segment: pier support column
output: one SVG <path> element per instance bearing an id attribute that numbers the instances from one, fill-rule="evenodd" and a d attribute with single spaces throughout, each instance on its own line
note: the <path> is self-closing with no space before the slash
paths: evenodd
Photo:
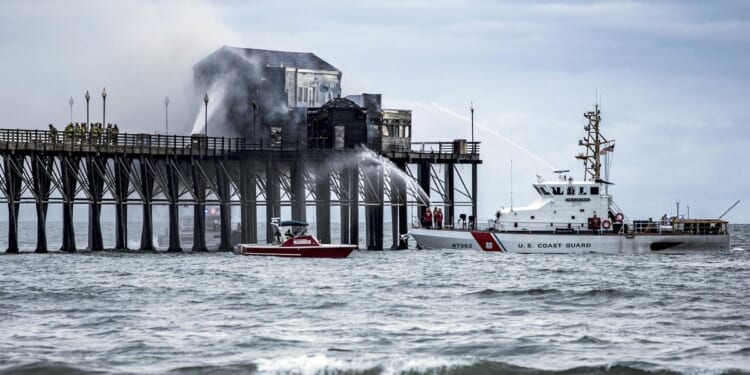
<path id="1" fill-rule="evenodd" d="M 316 170 L 315 185 L 316 195 L 316 228 L 317 236 L 321 243 L 331 243 L 331 229 L 330 225 L 331 217 L 330 213 L 331 197 L 331 185 L 330 170 L 324 162 L 319 164 Z"/>
<path id="2" fill-rule="evenodd" d="M 366 244 L 368 250 L 383 250 L 383 230 L 384 206 L 383 197 L 384 183 L 383 166 L 379 164 L 372 164 L 364 167 L 366 181 L 365 186 L 365 194 L 366 236 Z"/>
<path id="3" fill-rule="evenodd" d="M 266 164 L 266 240 L 269 244 L 275 241 L 273 230 L 270 224 L 272 218 L 280 217 L 280 184 L 278 175 L 274 169 L 274 165 L 272 160 L 268 160 Z"/>
<path id="4" fill-rule="evenodd" d="M 257 243 L 257 193 L 256 180 L 257 178 L 253 163 L 248 160 L 246 161 L 241 161 L 240 174 L 241 213 L 241 243 Z"/>
<path id="5" fill-rule="evenodd" d="M 217 191 L 220 202 L 220 238 L 219 251 L 232 251 L 231 240 L 231 209 L 230 202 L 231 198 L 230 193 L 230 177 L 225 173 L 226 169 L 222 165 L 220 161 L 216 167 L 216 175 Z"/>
<path id="6" fill-rule="evenodd" d="M 343 168 L 339 176 L 340 180 L 339 183 L 340 189 L 339 193 L 340 209 L 340 244 L 350 244 L 350 212 L 351 208 L 350 179 L 350 174 L 348 168 Z"/>
<path id="7" fill-rule="evenodd" d="M 350 225 L 350 240 L 349 244 L 359 245 L 359 184 L 360 182 L 359 167 L 356 163 L 350 170 L 349 189 L 350 195 L 350 209 L 349 213 L 350 219 L 349 221 Z"/>
<path id="8" fill-rule="evenodd" d="M 142 158 L 140 161 L 141 188 L 143 192 L 142 202 L 143 212 L 143 216 L 141 238 L 140 250 L 155 250 L 153 243 L 153 234 L 152 207 L 153 191 L 154 177 L 148 165 L 146 164 L 152 161 Z"/>
<path id="9" fill-rule="evenodd" d="M 427 194 L 429 199 L 430 192 L 431 172 L 431 164 L 428 162 L 420 162 L 417 167 L 417 177 L 418 183 L 422 190 Z M 419 222 L 424 225 L 423 219 L 426 210 L 431 209 L 429 206 L 429 202 L 419 202 L 417 211 Z"/>
<path id="10" fill-rule="evenodd" d="M 454 163 L 449 163 L 445 165 L 445 177 L 444 175 L 445 191 L 446 196 L 445 199 L 445 204 L 444 208 L 445 212 L 444 217 L 444 224 L 446 227 L 450 226 L 451 228 L 455 226 L 455 217 L 454 219 L 455 211 L 455 204 L 454 167 Z"/>
<path id="11" fill-rule="evenodd" d="M 194 193 L 195 197 L 194 210 L 193 245 L 192 251 L 199 252 L 208 251 L 206 244 L 205 229 L 205 219 L 206 215 L 205 210 L 206 188 L 206 182 L 201 171 L 200 161 L 194 158 L 192 168 L 192 174 Z"/>
<path id="12" fill-rule="evenodd" d="M 400 250 L 408 248 L 407 240 L 401 237 L 408 232 L 407 203 L 407 196 L 406 181 L 400 177 L 391 175 L 391 208 L 392 230 L 392 245 L 391 249 Z M 406 167 L 406 160 L 398 160 L 394 162 L 399 169 L 405 173 Z"/>
<path id="13" fill-rule="evenodd" d="M 80 160 L 76 157 L 64 155 L 60 158 L 61 166 L 62 182 L 63 214 L 62 243 L 61 250 L 68 252 L 75 252 L 76 248 L 73 218 L 73 212 L 77 181 L 76 177 L 78 173 Z"/>
<path id="14" fill-rule="evenodd" d="M 88 250 L 95 251 L 103 250 L 103 241 L 101 227 L 101 201 L 103 197 L 103 190 L 104 180 L 102 174 L 104 169 L 105 161 L 102 161 L 100 156 L 92 156 L 86 158 L 87 179 L 89 194 L 89 215 Z"/>
<path id="15" fill-rule="evenodd" d="M 52 166 L 53 158 L 48 156 L 43 155 L 34 157 L 33 156 L 32 169 L 33 187 L 34 191 L 37 220 L 37 243 L 35 252 L 40 253 L 46 253 L 48 250 L 47 242 L 46 223 L 48 208 L 48 202 L 50 194 L 51 179 L 49 177 L 53 170 Z"/>
<path id="16" fill-rule="evenodd" d="M 168 247 L 167 251 L 172 252 L 181 252 L 179 220 L 179 209 L 178 205 L 179 197 L 178 171 L 175 169 L 179 168 L 178 164 L 170 160 L 166 160 L 166 175 L 168 192 L 166 193 L 169 200 L 169 210 Z"/>
<path id="17" fill-rule="evenodd" d="M 116 238 L 115 245 L 115 249 L 120 250 L 127 250 L 127 204 L 129 188 L 130 160 L 121 156 L 115 156 L 113 160 L 115 187 L 114 197 L 115 199 L 115 227 L 115 232 Z"/>
<path id="18" fill-rule="evenodd" d="M 299 160 L 290 163 L 291 206 L 292 215 L 291 219 L 296 220 L 307 221 L 306 216 L 306 202 L 304 178 L 304 170 L 305 166 L 303 161 Z"/>
<path id="19" fill-rule="evenodd" d="M 8 247 L 5 253 L 19 253 L 18 238 L 18 222 L 20 203 L 22 178 L 23 174 L 23 165 L 24 157 L 16 155 L 5 155 L 4 160 L 5 186 L 8 203 L 8 222 L 9 226 L 8 233 Z"/>

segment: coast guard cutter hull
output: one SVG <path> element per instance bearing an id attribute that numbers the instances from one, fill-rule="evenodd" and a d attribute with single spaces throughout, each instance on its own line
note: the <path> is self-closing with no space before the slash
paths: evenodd
<path id="1" fill-rule="evenodd" d="M 429 229 L 414 229 L 409 232 L 421 249 L 466 249 L 493 252 L 523 253 L 527 254 L 540 253 L 548 254 L 563 253 L 588 253 L 592 252 L 617 254 L 622 253 L 665 253 L 669 254 L 702 251 L 724 251 L 730 249 L 729 234 L 708 234 L 704 235 L 688 234 L 646 234 L 629 236 L 624 234 L 579 235 L 573 234 L 533 234 L 484 231 L 435 230 Z"/>

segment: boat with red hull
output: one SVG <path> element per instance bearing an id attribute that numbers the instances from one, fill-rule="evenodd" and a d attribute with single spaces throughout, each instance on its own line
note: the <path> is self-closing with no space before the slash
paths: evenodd
<path id="1" fill-rule="evenodd" d="M 239 255 L 269 256 L 288 257 L 319 258 L 347 258 L 358 245 L 336 244 L 321 244 L 319 240 L 314 236 L 305 232 L 306 223 L 299 221 L 287 221 L 279 222 L 276 220 L 270 224 L 274 227 L 275 236 L 277 239 L 277 243 L 268 245 L 246 244 L 239 244 L 234 247 L 235 253 Z M 287 239 L 281 244 L 280 227 L 286 226 L 293 227 L 286 232 Z"/>

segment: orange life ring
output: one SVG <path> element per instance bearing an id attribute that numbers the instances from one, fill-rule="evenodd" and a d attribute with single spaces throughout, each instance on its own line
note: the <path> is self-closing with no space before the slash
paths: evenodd
<path id="1" fill-rule="evenodd" d="M 624 215 L 621 213 L 617 213 L 614 217 L 614 221 L 617 222 L 622 222 L 624 218 Z"/>
<path id="2" fill-rule="evenodd" d="M 611 222 L 608 220 L 604 220 L 602 223 L 602 228 L 605 229 L 609 229 L 611 226 Z"/>

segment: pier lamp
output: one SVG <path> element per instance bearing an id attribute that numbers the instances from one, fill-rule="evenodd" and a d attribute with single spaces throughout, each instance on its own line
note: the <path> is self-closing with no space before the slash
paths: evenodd
<path id="1" fill-rule="evenodd" d="M 166 95 L 164 100 L 165 108 L 165 118 L 166 134 L 168 134 L 168 111 L 169 99 Z"/>
<path id="2" fill-rule="evenodd" d="M 255 144 L 256 121 L 257 105 L 254 99 L 251 103 L 253 111 L 253 120 L 251 138 L 252 136 L 252 143 Z"/>
<path id="3" fill-rule="evenodd" d="M 88 89 L 85 94 L 86 106 L 86 122 L 87 128 L 89 125 L 89 107 L 90 95 Z"/>
<path id="4" fill-rule="evenodd" d="M 107 98 L 106 88 L 103 88 L 101 95 L 102 95 L 103 101 L 103 120 L 102 125 L 104 126 L 106 123 L 106 96 Z"/>
<path id="5" fill-rule="evenodd" d="M 72 109 L 74 104 L 74 100 L 72 96 L 71 96 L 69 100 L 70 110 L 70 121 L 72 124 Z"/>
<path id="6" fill-rule="evenodd" d="M 204 97 L 205 111 L 205 135 L 207 138 L 207 108 L 209 100 L 207 93 L 206 93 Z"/>
<path id="7" fill-rule="evenodd" d="M 471 122 L 471 135 L 472 149 L 474 149 L 474 108 L 473 101 L 470 102 Z M 473 150 L 472 153 L 474 153 Z"/>

